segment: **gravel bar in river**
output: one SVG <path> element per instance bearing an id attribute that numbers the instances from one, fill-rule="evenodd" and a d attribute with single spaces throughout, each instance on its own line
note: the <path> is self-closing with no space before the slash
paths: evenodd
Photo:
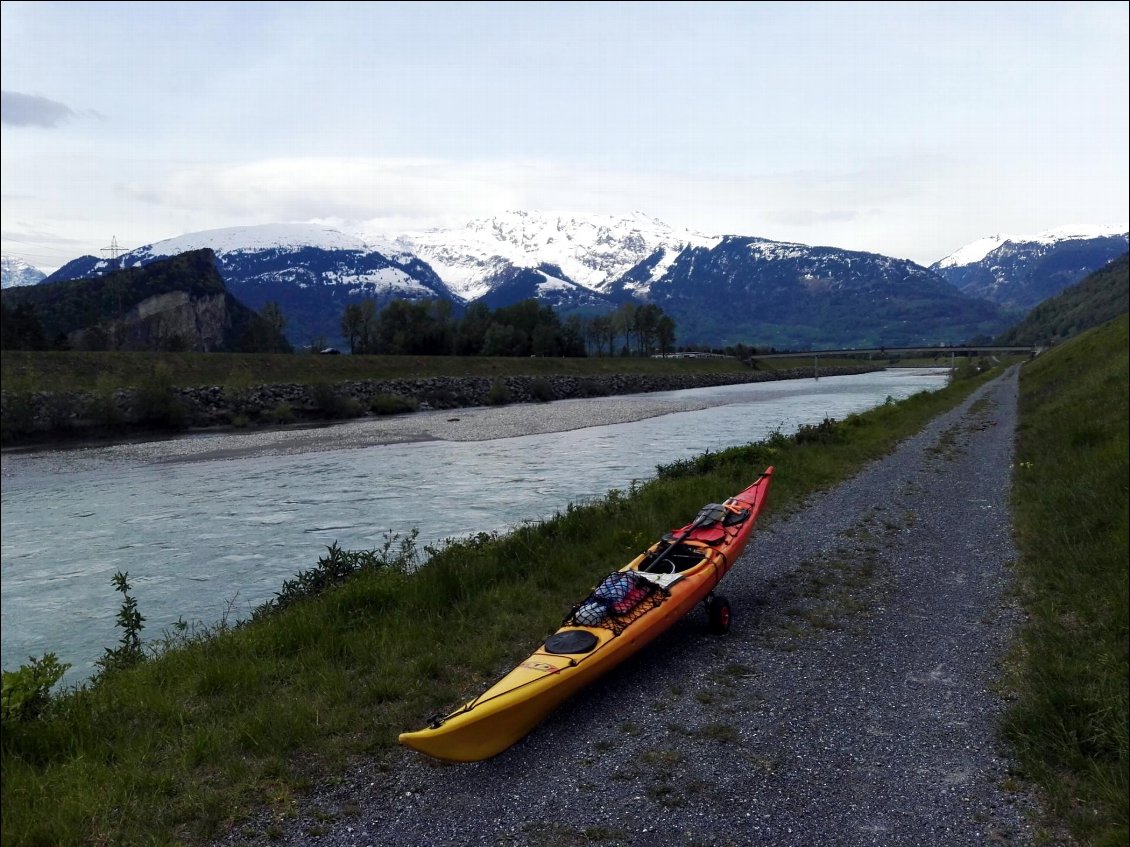
<path id="1" fill-rule="evenodd" d="M 297 815 L 279 822 L 266 817 L 222 843 L 466 847 L 470 845 L 623 845 L 631 847 L 710 845 L 871 845 L 916 847 L 1033 843 L 1035 807 L 1032 794 L 1013 779 L 997 728 L 1004 705 L 994 687 L 1006 647 L 1020 617 L 1008 593 L 1013 549 L 1009 494 L 1019 374 L 1015 367 L 848 481 L 812 497 L 790 515 L 765 520 L 720 588 L 734 605 L 734 625 L 728 637 L 709 636 L 700 608 L 618 669 L 574 697 L 517 745 L 489 761 L 466 765 L 442 764 L 397 747 L 387 762 L 353 765 L 337 785 L 316 790 L 301 800 Z"/>

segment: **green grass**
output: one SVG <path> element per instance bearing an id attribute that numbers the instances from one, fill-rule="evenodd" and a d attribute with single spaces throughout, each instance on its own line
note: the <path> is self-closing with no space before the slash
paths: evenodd
<path id="1" fill-rule="evenodd" d="M 1105 847 L 1128 844 L 1128 646 L 1128 410 L 1128 320 L 1124 316 L 1068 342 L 1025 366 L 1021 382 L 1021 420 L 1014 485 L 1016 531 L 1021 554 L 1019 568 L 1028 623 L 1014 657 L 1013 682 L 1020 698 L 1008 715 L 1005 734 L 1018 751 L 1027 774 L 1045 787 L 1056 817 L 1066 820 L 1080 842 Z"/>
<path id="2" fill-rule="evenodd" d="M 421 727 L 427 717 L 477 693 L 557 627 L 565 613 L 600 577 L 626 563 L 665 530 L 685 523 L 706 502 L 717 502 L 745 487 L 769 464 L 778 468 L 767 514 L 795 509 L 809 493 L 844 479 L 965 397 L 985 376 L 956 381 L 949 389 L 889 404 L 842 422 L 804 428 L 796 437 L 774 436 L 766 442 L 704 455 L 662 468 L 654 480 L 499 537 L 484 536 L 443 547 L 414 575 L 393 567 L 369 567 L 343 584 L 250 623 L 171 649 L 137 666 L 111 673 L 90 687 L 63 693 L 40 719 L 5 726 L 2 741 L 2 824 L 5 845 L 152 845 L 203 843 L 232 827 L 276 833 L 304 788 L 334 776 L 355 756 L 382 758 L 400 731 Z M 274 821 L 254 825 L 250 812 L 266 809 Z"/>
<path id="3" fill-rule="evenodd" d="M 159 363 L 168 368 L 172 384 L 183 388 L 230 384 L 276 384 L 424 378 L 440 376 L 483 376 L 488 377 L 556 375 L 590 376 L 622 374 L 727 373 L 749 369 L 736 359 L 660 359 L 623 357 L 549 358 L 342 355 L 283 354 L 3 351 L 0 355 L 0 379 L 6 390 L 81 391 L 97 385 L 104 390 L 139 386 Z M 763 370 L 779 370 L 796 365 L 762 363 Z"/>

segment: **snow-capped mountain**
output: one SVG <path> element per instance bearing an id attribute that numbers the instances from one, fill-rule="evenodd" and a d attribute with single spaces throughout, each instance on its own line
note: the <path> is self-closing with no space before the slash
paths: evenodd
<path id="1" fill-rule="evenodd" d="M 719 240 L 686 230 L 679 230 L 638 212 L 624 217 L 543 212 L 512 211 L 495 217 L 473 220 L 460 229 L 439 229 L 393 237 L 397 245 L 427 261 L 452 291 L 467 301 L 480 299 L 499 285 L 513 281 L 517 271 L 530 270 L 544 277 L 544 283 L 558 291 L 562 283 L 572 283 L 599 294 L 607 294 L 613 283 L 634 266 L 661 251 L 659 262 L 668 264 L 686 246 L 709 247 Z"/>
<path id="2" fill-rule="evenodd" d="M 37 284 L 46 278 L 46 274 L 19 258 L 5 255 L 0 258 L 0 289 L 4 289 Z"/>
<path id="3" fill-rule="evenodd" d="M 991 300 L 1010 309 L 1025 310 L 1054 295 L 1128 251 L 1128 226 L 1088 226 L 1072 225 L 1049 230 L 1031 236 L 997 235 L 976 240 L 933 264 L 931 268 L 966 294 Z"/>
<path id="4" fill-rule="evenodd" d="M 967 246 L 929 268 L 875 254 L 734 235 L 715 237 L 673 228 L 643 214 L 615 216 L 512 211 L 458 228 L 409 234 L 349 234 L 332 227 L 312 224 L 280 224 L 193 233 L 142 247 L 114 261 L 85 256 L 63 267 L 46 281 L 97 276 L 117 267 L 132 267 L 195 249 L 209 248 L 231 293 L 254 310 L 275 301 L 287 319 L 286 336 L 298 347 L 319 339 L 339 341 L 344 306 L 372 297 L 380 308 L 392 299 L 447 300 L 459 309 L 474 300 L 496 309 L 534 298 L 562 313 L 605 313 L 625 302 L 654 302 L 675 320 L 679 344 L 743 343 L 795 348 L 961 342 L 975 335 L 995 335 L 1004 329 L 1017 303 L 1037 302 L 1126 251 L 1126 228 L 1064 228 L 1021 239 L 999 235 Z"/>
<path id="5" fill-rule="evenodd" d="M 649 288 L 648 298 L 676 320 L 679 339 L 711 344 L 754 343 L 797 349 L 837 346 L 892 346 L 951 343 L 1000 331 L 1006 324 L 996 304 L 964 295 L 935 273 L 912 262 L 876 254 L 729 235 L 710 247 L 687 247 L 664 267 L 646 260 L 619 280 L 611 293 Z"/>
<path id="6" fill-rule="evenodd" d="M 135 267 L 192 250 L 209 249 L 215 254 L 219 271 L 230 292 L 243 303 L 259 311 L 268 301 L 277 303 L 288 320 L 286 334 L 293 344 L 304 345 L 319 338 L 334 339 L 340 336 L 340 321 L 345 305 L 372 297 L 381 305 L 393 299 L 458 299 L 425 263 L 410 255 L 387 256 L 356 237 L 326 226 L 307 224 L 273 224 L 212 230 L 188 234 L 143 246 L 112 261 L 83 256 L 59 269 L 48 281 L 99 276 L 115 268 Z"/>

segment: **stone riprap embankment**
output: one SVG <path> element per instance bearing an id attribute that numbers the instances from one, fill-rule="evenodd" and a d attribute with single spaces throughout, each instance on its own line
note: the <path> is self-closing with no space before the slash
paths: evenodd
<path id="1" fill-rule="evenodd" d="M 153 397 L 152 390 L 128 389 L 101 395 L 85 393 L 0 393 L 6 440 L 34 440 L 45 437 L 71 437 L 100 430 L 150 426 L 209 428 L 237 425 L 274 424 L 365 416 L 371 413 L 378 398 L 399 398 L 419 410 L 441 409 L 633 394 L 813 377 L 812 368 L 773 371 L 742 370 L 730 373 L 649 375 L 629 374 L 587 376 L 433 377 L 428 378 L 351 381 L 320 385 L 284 384 L 249 386 L 217 386 L 167 389 L 163 396 Z M 834 376 L 874 372 L 882 367 L 862 365 L 858 367 L 820 368 L 819 376 Z"/>

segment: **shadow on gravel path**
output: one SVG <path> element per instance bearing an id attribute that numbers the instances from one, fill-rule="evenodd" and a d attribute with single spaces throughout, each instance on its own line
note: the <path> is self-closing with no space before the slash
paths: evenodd
<path id="1" fill-rule="evenodd" d="M 573 699 L 518 745 L 494 759 L 471 765 L 443 765 L 402 750 L 394 753 L 391 773 L 368 766 L 344 774 L 341 786 L 315 795 L 270 843 L 336 845 L 544 845 L 647 845 L 912 845 L 916 847 L 1032 843 L 1032 800 L 1011 773 L 995 729 L 1005 703 L 994 689 L 1003 652 L 1019 618 L 1008 591 L 1013 548 L 1009 496 L 1019 372 L 1015 367 L 844 484 L 815 496 L 789 517 L 764 523 L 722 586 L 735 609 L 735 625 L 726 638 L 710 637 L 698 610 L 620 669 Z"/>

